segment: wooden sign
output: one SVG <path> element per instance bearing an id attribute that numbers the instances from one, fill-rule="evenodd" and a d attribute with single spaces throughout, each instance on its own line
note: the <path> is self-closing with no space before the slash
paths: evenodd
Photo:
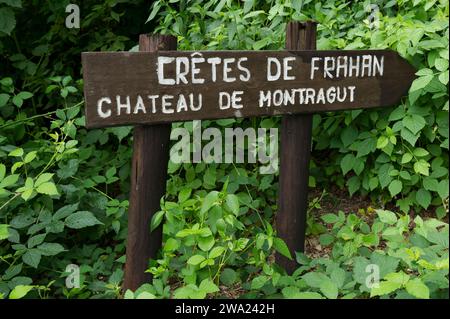
<path id="1" fill-rule="evenodd" d="M 86 108 L 86 124 L 88 128 L 135 124 L 151 124 L 204 119 L 267 116 L 389 106 L 395 104 L 407 91 L 414 77 L 414 69 L 395 52 L 387 50 L 364 50 L 360 51 L 210 51 L 192 52 L 186 51 L 130 52 L 92 52 L 82 54 Z"/>
<path id="2" fill-rule="evenodd" d="M 171 122 L 192 120 L 282 115 L 278 207 L 276 218 L 277 235 L 285 241 L 291 253 L 304 250 L 308 201 L 308 184 L 312 123 L 312 114 L 318 112 L 377 107 L 393 105 L 405 94 L 414 78 L 414 69 L 395 52 L 386 50 L 342 51 L 316 51 L 316 24 L 311 21 L 305 23 L 291 22 L 286 25 L 286 51 L 228 51 L 176 52 L 176 37 L 164 35 L 140 36 L 140 52 L 82 53 L 87 128 L 94 128 L 134 124 L 133 150 L 124 289 L 135 289 L 150 279 L 147 271 L 149 258 L 156 258 L 162 239 L 161 226 L 150 234 L 149 225 L 151 218 L 160 208 L 160 199 L 164 195 L 169 154 Z M 297 266 L 295 262 L 277 254 L 275 260 L 291 274 Z"/>

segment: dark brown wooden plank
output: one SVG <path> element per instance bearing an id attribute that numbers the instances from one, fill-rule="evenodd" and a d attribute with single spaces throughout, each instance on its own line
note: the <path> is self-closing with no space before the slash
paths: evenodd
<path id="1" fill-rule="evenodd" d="M 295 252 L 304 251 L 304 245 L 306 229 L 306 219 L 308 204 L 308 187 L 312 126 L 312 114 L 301 114 L 299 115 L 287 115 L 282 117 L 280 151 L 280 166 L 279 181 L 278 210 L 276 216 L 276 223 L 277 235 L 285 241 L 291 253 L 293 261 L 277 253 L 276 262 L 291 274 L 298 266 L 295 260 Z M 316 49 L 316 24 L 312 22 L 302 23 L 292 22 L 287 25 L 286 38 L 286 49 Z"/>
<path id="2" fill-rule="evenodd" d="M 86 108 L 86 123 L 89 128 L 131 124 L 151 124 L 200 119 L 265 116 L 302 113 L 311 113 L 394 105 L 406 93 L 414 77 L 414 69 L 394 51 L 385 50 L 334 51 L 308 51 L 292 50 L 288 51 L 214 51 L 192 52 L 161 51 L 153 53 L 145 52 L 82 53 Z M 285 62 L 293 68 L 285 73 L 291 78 L 269 81 L 267 75 L 269 69 L 275 74 L 275 62 L 271 62 L 271 68 L 267 67 L 269 58 L 273 58 L 283 66 Z M 238 91 L 237 97 L 241 97 L 240 108 L 219 109 L 219 92 L 231 94 Z M 164 58 L 175 59 L 160 67 L 165 80 L 176 80 L 178 75 L 186 73 L 184 67 L 189 64 L 188 73 L 184 76 L 178 76 L 179 84 L 170 85 L 158 80 L 157 63 Z M 261 90 L 266 97 L 267 92 L 271 92 L 271 106 L 265 101 L 260 105 Z M 177 103 L 183 106 L 183 96 L 187 101 L 187 111 L 181 106 L 177 112 Z M 189 106 L 189 94 L 193 96 L 193 110 Z M 192 76 L 192 65 L 197 68 L 199 73 Z M 118 111 L 117 95 L 121 104 L 125 105 Z M 214 58 L 220 58 L 220 64 L 214 66 Z M 200 94 L 202 98 L 201 109 L 195 110 L 199 105 Z M 97 103 L 104 98 L 99 112 Z M 382 62 L 384 67 L 381 75 L 379 66 Z M 174 113 L 164 113 L 163 100 L 166 104 L 165 111 Z M 205 80 L 203 83 L 193 83 L 193 79 L 197 81 Z M 340 101 L 335 97 L 339 89 Z M 127 96 L 130 100 L 130 107 L 127 106 Z M 205 60 L 201 63 L 193 58 Z M 350 77 L 350 66 L 354 66 Z M 142 98 L 142 105 L 137 102 Z M 179 63 L 178 72 L 175 66 Z M 156 106 L 153 111 L 153 100 Z"/>
<path id="3" fill-rule="evenodd" d="M 160 199 L 164 195 L 167 177 L 167 167 L 169 152 L 170 123 L 150 126 L 139 125 L 134 128 L 130 199 L 130 204 L 128 214 L 128 233 L 127 240 L 125 274 L 123 288 L 134 290 L 144 283 L 149 282 L 151 278 L 150 274 L 144 272 L 148 267 L 149 258 L 155 258 L 157 253 L 161 246 L 162 238 L 162 230 L 160 226 L 150 234 L 150 222 L 153 214 L 160 210 Z M 175 50 L 177 45 L 176 38 L 171 36 L 153 35 L 154 36 L 141 35 L 139 41 L 140 51 L 155 51 L 159 49 Z"/>

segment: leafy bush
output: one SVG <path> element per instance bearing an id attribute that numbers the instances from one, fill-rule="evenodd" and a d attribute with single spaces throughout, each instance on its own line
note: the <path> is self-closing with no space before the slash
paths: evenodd
<path id="1" fill-rule="evenodd" d="M 355 214 L 346 215 L 341 211 L 337 214 L 324 214 L 320 219 L 331 228 L 320 236 L 321 249 L 329 252 L 323 256 L 311 259 L 301 252 L 295 257 L 300 267 L 289 277 L 274 264 L 270 265 L 259 259 L 258 253 L 264 255 L 266 249 L 273 245 L 281 252 L 285 252 L 284 245 L 276 238 L 263 232 L 258 234 L 253 242 L 241 238 L 223 243 L 221 230 L 211 227 L 210 217 L 205 219 L 205 227 L 200 228 L 197 224 L 168 235 L 163 251 L 164 258 L 158 261 L 158 266 L 149 269 L 155 274 L 154 285 L 146 284 L 134 292 L 127 291 L 124 298 L 204 298 L 208 294 L 218 297 L 227 296 L 235 285 L 241 286 L 237 297 L 247 298 L 344 299 L 377 297 L 401 299 L 420 298 L 449 298 L 449 258 L 448 254 L 449 240 L 449 225 L 436 219 L 423 220 L 419 215 L 412 220 L 409 215 L 398 215 L 390 211 L 367 209 Z M 222 195 L 212 192 L 207 195 L 216 199 L 216 205 L 210 210 L 217 210 L 228 216 L 231 212 L 227 204 L 227 194 L 222 205 L 218 205 Z M 186 284 L 171 293 L 167 278 L 176 278 Z M 198 212 L 210 206 L 210 201 L 205 200 L 200 206 Z M 232 228 L 219 219 L 216 224 Z M 181 197 L 181 204 L 192 200 Z M 255 268 L 262 269 L 261 273 L 254 272 Z M 171 213 L 177 210 L 173 205 Z"/>
<path id="2" fill-rule="evenodd" d="M 331 233 L 319 236 L 322 246 L 331 248 L 330 258 L 311 259 L 302 254 L 297 255 L 297 260 L 301 265 L 292 276 L 283 276 L 276 273 L 259 276 L 252 280 L 251 288 L 260 287 L 260 294 L 270 297 L 301 298 L 365 298 L 379 296 L 383 298 L 448 298 L 448 236 L 448 224 L 435 219 L 423 220 L 419 215 L 412 221 L 408 215 L 398 216 L 391 211 L 377 210 L 377 218 L 368 222 L 373 216 L 358 216 L 354 214 L 344 215 L 344 213 L 323 215 L 321 219 L 332 226 Z M 381 280 L 377 286 L 369 280 L 375 278 Z"/>
<path id="3" fill-rule="evenodd" d="M 120 26 L 125 8 L 137 17 L 142 17 L 140 21 L 124 17 L 129 34 L 145 32 L 139 25 L 143 25 L 145 12 L 138 6 L 144 2 L 108 1 L 97 5 L 95 1 L 84 1 L 80 12 L 90 14 L 81 18 L 81 29 L 68 29 L 64 26 L 66 1 L 28 1 L 24 3 L 17 1 L 0 1 L 0 52 L 2 59 L 0 66 L 0 219 L 0 295 L 8 298 L 55 296 L 77 298 L 117 297 L 122 280 L 126 231 L 126 216 L 130 169 L 131 143 L 127 137 L 132 129 L 128 127 L 88 131 L 84 127 L 82 88 L 80 77 L 80 52 L 92 50 L 128 50 L 136 43 L 121 34 L 124 28 Z M 66 267 L 73 263 L 80 267 L 80 288 L 66 289 Z M 29 19 L 30 12 L 35 12 L 42 19 L 48 19 L 48 25 L 37 19 Z"/>
<path id="4" fill-rule="evenodd" d="M 314 145 L 311 186 L 326 185 L 330 181 L 342 187 L 346 186 L 350 194 L 360 193 L 385 203 L 393 200 L 402 211 L 407 212 L 412 208 L 418 211 L 436 206 L 436 214 L 440 219 L 448 213 L 448 89 L 448 1 L 363 1 L 354 3 L 339 0 L 329 1 L 228 1 L 211 0 L 207 1 L 192 1 L 188 4 L 183 1 L 155 1 L 149 19 L 158 19 L 157 32 L 174 34 L 180 38 L 179 46 L 181 50 L 209 49 L 214 50 L 244 49 L 249 50 L 272 49 L 283 49 L 286 21 L 313 20 L 318 22 L 318 49 L 393 49 L 418 69 L 417 78 L 412 85 L 408 95 L 399 106 L 380 110 L 357 110 L 338 113 L 314 115 L 313 138 Z M 375 17 L 376 21 L 370 21 L 369 17 Z"/>

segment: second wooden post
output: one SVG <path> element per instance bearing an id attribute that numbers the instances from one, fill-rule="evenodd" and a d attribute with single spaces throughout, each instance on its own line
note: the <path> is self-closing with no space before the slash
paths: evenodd
<path id="1" fill-rule="evenodd" d="M 312 119 L 312 114 L 306 115 L 286 115 L 282 117 L 281 131 L 279 188 L 278 211 L 276 217 L 276 227 L 278 236 L 285 241 L 289 249 L 294 260 L 291 260 L 277 253 L 276 257 L 277 263 L 285 269 L 288 273 L 292 273 L 297 267 L 295 260 L 295 251 L 304 251 L 304 246 L 306 227 L 306 216 L 308 205 L 308 191 L 309 165 L 311 145 Z M 286 35 L 286 50 L 316 50 L 316 22 L 310 22 L 303 23 L 295 22 L 291 22 L 287 24 Z"/>

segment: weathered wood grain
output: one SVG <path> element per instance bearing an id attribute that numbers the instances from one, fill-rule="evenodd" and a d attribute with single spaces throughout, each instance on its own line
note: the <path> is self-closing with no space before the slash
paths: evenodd
<path id="1" fill-rule="evenodd" d="M 150 234 L 150 222 L 153 215 L 160 210 L 160 199 L 165 193 L 169 152 L 170 124 L 151 125 L 135 125 L 133 136 L 133 152 L 128 217 L 128 233 L 126 247 L 126 261 L 123 287 L 125 291 L 129 289 L 134 290 L 144 283 L 150 282 L 152 276 L 144 271 L 148 268 L 149 259 L 155 258 L 162 242 L 162 230 L 160 226 Z M 140 51 L 155 51 L 161 49 L 169 50 L 176 49 L 177 43 L 176 38 L 171 36 L 155 35 L 151 36 L 141 35 L 139 41 Z"/>
<path id="2" fill-rule="evenodd" d="M 312 127 L 312 114 L 300 114 L 282 116 L 280 150 L 280 168 L 279 179 L 278 210 L 276 216 L 276 223 L 277 235 L 285 241 L 293 258 L 292 261 L 277 252 L 275 261 L 291 275 L 298 266 L 295 260 L 295 252 L 303 252 L 306 232 L 306 219 L 308 204 L 308 188 Z M 292 22 L 287 24 L 286 37 L 286 49 L 303 49 L 316 50 L 316 24 L 312 22 L 302 23 Z"/>
<path id="3" fill-rule="evenodd" d="M 286 51 L 209 51 L 195 52 L 183 51 L 133 52 L 99 52 L 82 54 L 86 111 L 86 123 L 88 128 L 135 124 L 152 124 L 201 119 L 266 116 L 287 114 L 306 113 L 387 106 L 397 103 L 407 91 L 414 77 L 414 69 L 395 52 L 387 50 L 333 51 L 296 50 Z M 174 85 L 159 84 L 157 68 L 158 57 L 179 58 L 188 58 L 190 62 L 193 57 L 220 58 L 222 63 L 216 67 L 216 81 L 213 81 L 212 68 L 210 63 L 198 63 L 199 73 L 194 77 L 205 80 L 203 84 L 192 83 L 190 73 L 186 76 L 188 83 L 181 82 Z M 332 87 L 349 90 L 354 85 L 354 98 L 350 102 L 350 92 L 343 102 L 318 99 L 313 104 L 311 99 L 306 99 L 301 103 L 298 91 L 296 102 L 278 106 L 259 106 L 260 92 L 283 90 L 280 92 L 293 92 L 290 90 L 313 89 L 316 93 L 316 98 L 321 88 L 327 90 Z M 373 57 L 374 61 L 384 59 L 383 75 L 367 76 L 369 68 L 365 69 L 365 76 L 355 76 L 356 71 L 350 76 L 344 77 L 344 69 L 341 69 L 339 78 L 324 77 L 324 60 L 334 58 L 343 61 L 353 59 L 353 65 L 357 65 L 356 59 L 365 55 Z M 268 57 L 282 61 L 286 58 L 296 58 L 288 64 L 293 67 L 287 74 L 296 80 L 267 81 Z M 231 92 L 242 91 L 241 99 L 242 108 L 219 109 L 219 92 Z M 188 99 L 189 94 L 193 94 L 194 100 L 202 94 L 202 108 L 197 111 L 190 110 L 177 112 L 175 105 L 180 94 Z M 237 78 L 232 82 L 225 82 L 223 72 L 224 59 L 237 59 L 246 58 L 240 65 L 248 69 L 251 78 L 246 82 L 246 73 L 238 68 L 236 63 L 228 63 L 227 78 Z M 176 62 L 164 64 L 164 78 L 172 79 L 177 75 Z M 162 96 L 172 95 L 170 108 L 174 109 L 174 113 L 168 114 L 162 113 Z M 101 109 L 106 112 L 111 110 L 111 115 L 105 118 L 99 116 L 97 104 L 102 97 L 111 98 L 111 104 L 104 102 Z M 130 114 L 123 108 L 120 115 L 117 114 L 117 96 L 121 97 L 119 103 L 125 103 L 127 95 L 130 99 Z M 313 57 L 323 59 L 313 62 L 318 68 L 311 79 L 311 65 Z M 145 112 L 135 107 L 140 95 L 145 106 Z M 154 100 L 156 108 L 154 113 L 149 95 L 158 95 Z M 271 73 L 276 72 L 272 62 Z"/>

